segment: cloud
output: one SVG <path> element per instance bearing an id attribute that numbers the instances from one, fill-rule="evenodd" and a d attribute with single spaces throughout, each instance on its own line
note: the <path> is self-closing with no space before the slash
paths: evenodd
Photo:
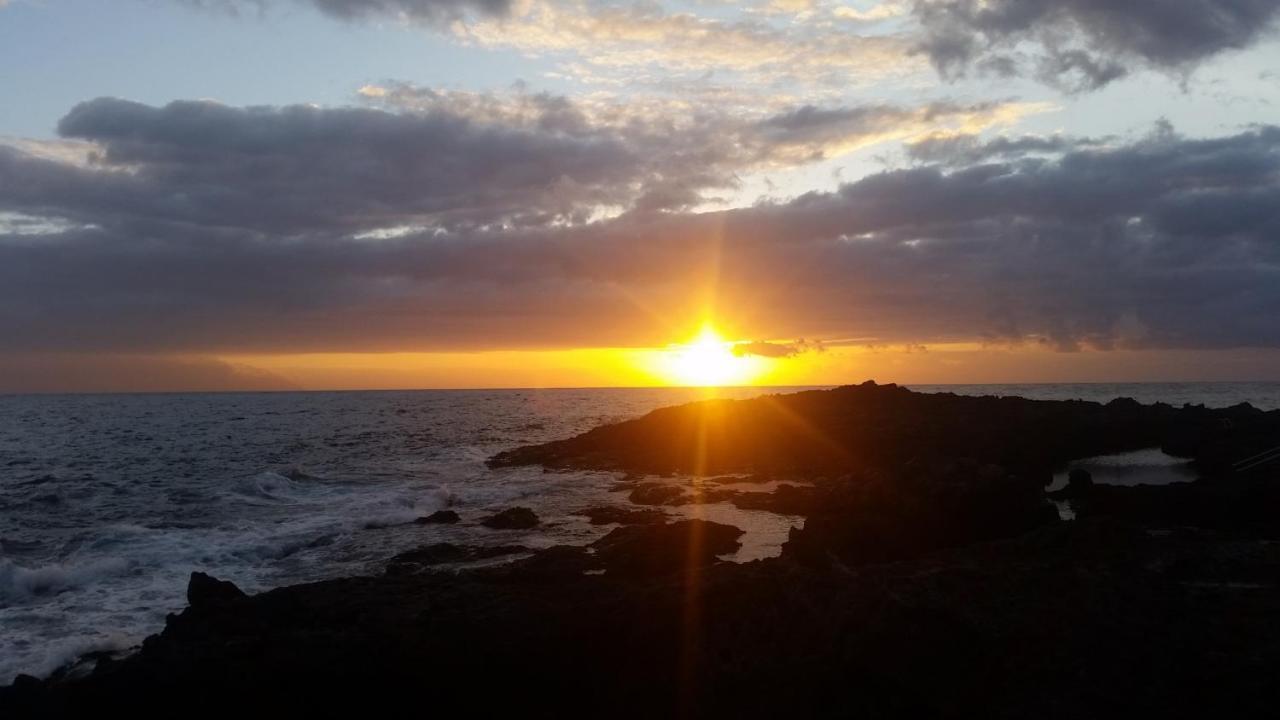
<path id="1" fill-rule="evenodd" d="M 507 126 L 560 134 L 606 133 L 634 150 L 635 156 L 648 160 L 638 205 L 669 209 L 698 205 L 701 191 L 733 187 L 740 175 L 754 171 L 801 166 L 842 155 L 869 145 L 941 132 L 960 133 L 1006 125 L 1049 108 L 1046 104 L 1009 101 L 965 104 L 941 101 L 914 107 L 880 104 L 818 106 L 760 102 L 759 98 L 723 95 L 705 102 L 678 96 L 593 96 L 574 100 L 543 94 L 518 93 L 505 95 L 437 90 L 404 85 L 362 87 L 360 93 L 366 100 L 397 110 L 424 113 L 445 111 L 481 122 L 500 122 Z"/>
<path id="2" fill-rule="evenodd" d="M 863 22 L 876 22 L 898 17 L 908 12 L 908 2 L 891 1 L 878 3 L 866 9 L 860 9 L 843 5 L 838 5 L 831 9 L 834 17 Z"/>
<path id="3" fill-rule="evenodd" d="M 925 33 L 918 47 L 944 77 L 957 77 L 974 68 L 1001 75 L 1030 74 L 1052 85 L 1075 90 L 1099 88 L 1141 66 L 1182 74 L 1215 55 L 1251 46 L 1274 32 L 1280 12 L 1280 0 L 1176 0 L 1165 2 L 1137 0 L 915 0 L 914 13 Z"/>
<path id="4" fill-rule="evenodd" d="M 826 17 L 803 18 L 781 25 L 746 16 L 710 17 L 684 12 L 669 12 L 656 2 L 616 5 L 568 1 L 531 0 L 518 6 L 507 19 L 484 18 L 452 26 L 457 39 L 485 47 L 510 48 L 528 54 L 547 55 L 566 61 L 565 73 L 587 79 L 605 72 L 610 79 L 637 82 L 653 76 L 697 78 L 711 71 L 756 86 L 772 85 L 784 89 L 819 86 L 842 89 L 884 78 L 910 75 L 921 69 L 906 37 L 892 33 L 863 34 L 846 22 L 834 22 Z"/>
<path id="5" fill-rule="evenodd" d="M 333 230 L 399 226 L 429 216 L 442 225 L 544 222 L 568 219 L 588 205 L 623 203 L 644 170 L 644 160 L 617 140 L 582 127 L 514 128 L 439 109 L 427 114 L 397 114 L 368 109 L 323 109 L 309 106 L 234 108 L 210 102 L 176 102 L 158 108 L 118 99 L 102 98 L 77 105 L 58 125 L 62 136 L 90 142 L 100 148 L 93 169 L 39 163 L 11 152 L 0 157 L 9 175 L 38 174 L 47 185 L 11 188 L 18 203 L 38 192 L 37 203 L 59 196 L 70 199 L 64 208 L 45 208 L 68 216 L 195 224 L 207 228 L 226 226 L 287 234 L 319 229 Z M 124 171 L 105 176 L 100 169 Z"/>
<path id="6" fill-rule="evenodd" d="M 892 32 L 864 32 L 866 25 L 895 17 L 906 10 L 902 3 L 885 3 L 863 11 L 806 0 L 781 0 L 774 6 L 723 6 L 708 14 L 705 6 L 671 11 L 661 2 L 604 3 L 591 0 L 236 0 L 176 0 L 187 5 L 239 14 L 247 10 L 260 14 L 287 4 L 305 4 L 341 21 L 370 21 L 392 18 L 442 32 L 464 44 L 513 50 L 530 57 L 549 57 L 558 62 L 558 74 L 586 82 L 620 85 L 683 79 L 689 82 L 707 82 L 709 72 L 719 74 L 718 81 L 793 91 L 799 87 L 825 86 L 831 93 L 887 77 L 900 77 L 926 70 L 928 64 L 911 53 L 911 43 L 903 34 Z M 790 16 L 790 23 L 771 22 L 768 16 L 782 13 Z"/>
<path id="7" fill-rule="evenodd" d="M 825 192 L 716 212 L 689 210 L 690 198 L 758 163 L 791 162 L 797 147 L 824 151 L 901 122 L 928 135 L 929 118 L 987 112 L 981 108 L 769 109 L 751 118 L 649 117 L 649 108 L 571 103 L 549 96 L 417 95 L 415 109 L 231 108 L 191 102 L 156 108 L 115 100 L 91 101 L 70 112 L 61 130 L 96 148 L 88 165 L 0 147 L 0 211 L 15 219 L 0 231 L 0 353 L 186 354 L 579 347 L 669 344 L 691 312 L 712 305 L 722 329 L 747 337 L 867 338 L 880 344 L 1035 343 L 1059 349 L 1280 347 L 1280 127 L 1261 127 L 1221 138 L 1186 139 L 1164 125 L 1136 142 L 1014 137 L 931 156 L 938 162 L 882 172 Z"/>
<path id="8" fill-rule="evenodd" d="M 936 132 L 927 128 L 949 127 L 948 134 L 969 133 L 996 125 L 1007 125 L 1025 116 L 1047 110 L 1050 106 L 1044 104 L 995 102 L 965 106 L 953 103 L 939 102 L 911 109 L 882 106 L 824 108 L 805 106 L 764 119 L 753 127 L 768 155 L 777 158 L 791 158 L 795 161 L 819 159 L 839 155 L 862 146 L 890 139 L 900 139 Z"/>
<path id="9" fill-rule="evenodd" d="M 1023 135 L 1014 137 L 1001 136 L 984 142 L 977 134 L 965 133 L 943 133 L 926 136 L 906 144 L 905 148 L 908 157 L 916 161 L 933 164 L 970 165 L 992 160 L 1004 160 L 1032 155 L 1060 155 L 1066 152 L 1100 147 L 1115 139 L 1074 137 L 1059 134 L 1050 136 Z"/>
<path id="10" fill-rule="evenodd" d="M 792 343 L 779 343 L 760 341 L 737 343 L 732 346 L 732 351 L 735 356 L 757 356 L 771 358 L 789 358 L 808 352 L 822 352 L 825 348 L 821 342 L 809 342 L 802 339 Z"/>
<path id="11" fill-rule="evenodd" d="M 433 232 L 575 224 L 630 210 L 680 210 L 701 204 L 706 193 L 737 186 L 741 173 L 803 164 L 878 142 L 948 126 L 973 130 L 1008 121 L 1036 108 L 1010 103 L 973 105 L 936 104 L 914 109 L 887 105 L 827 109 L 803 108 L 772 115 L 726 107 L 686 110 L 671 101 L 573 101 L 543 94 L 500 95 L 370 86 L 363 96 L 389 108 L 239 107 L 185 100 L 158 107 L 104 97 L 77 105 L 58 124 L 65 145 L 81 151 L 75 160 L 0 144 L 0 187 L 6 194 L 1 210 L 142 234 L 169 232 L 169 226 L 191 227 L 202 233 L 251 231 L 286 237 L 310 233 L 383 235 L 428 230 Z"/>

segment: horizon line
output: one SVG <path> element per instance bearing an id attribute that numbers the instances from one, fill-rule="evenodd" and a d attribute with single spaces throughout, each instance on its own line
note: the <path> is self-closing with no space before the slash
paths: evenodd
<path id="1" fill-rule="evenodd" d="M 435 392 L 518 392 L 600 390 L 722 390 L 755 389 L 773 390 L 782 389 L 827 389 L 859 385 L 869 381 L 881 385 L 895 385 L 903 387 L 955 387 L 1089 385 L 1218 385 L 1241 384 L 1280 384 L 1280 380 L 1205 380 L 1033 381 L 924 383 L 882 382 L 870 379 L 858 382 L 820 384 L 699 386 L 695 385 L 579 386 L 526 386 L 381 388 L 328 388 L 230 389 L 154 390 L 1 390 L 0 397 L 46 396 L 139 395 L 210 395 L 263 394 Z"/>

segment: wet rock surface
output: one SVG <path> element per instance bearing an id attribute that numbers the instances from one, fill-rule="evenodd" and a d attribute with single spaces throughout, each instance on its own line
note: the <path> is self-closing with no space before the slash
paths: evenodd
<path id="1" fill-rule="evenodd" d="M 803 528 L 792 530 L 783 554 L 810 561 L 833 559 L 848 563 L 884 562 L 912 557 L 930 551 L 1020 535 L 1039 527 L 1058 522 L 1058 513 L 1046 502 L 1041 482 L 1012 475 L 1000 466 L 963 462 L 910 464 L 896 473 L 870 472 L 831 481 L 814 494 Z"/>
<path id="2" fill-rule="evenodd" d="M 1280 540 L 1280 473 L 1270 476 L 1259 474 L 1242 477 L 1207 479 L 1165 485 L 1113 486 L 1097 484 L 1081 489 L 1066 488 L 1072 509 L 1080 518 L 1110 518 L 1150 527 L 1170 528 L 1195 527 L 1241 532 L 1250 535 Z"/>
<path id="3" fill-rule="evenodd" d="M 193 572 L 190 577 L 187 592 L 188 604 L 193 607 L 201 607 L 229 603 L 246 597 L 244 592 L 233 583 L 214 578 L 202 572 Z"/>
<path id="4" fill-rule="evenodd" d="M 667 505 L 672 506 L 686 504 L 693 500 L 681 487 L 669 484 L 652 482 L 638 484 L 629 494 L 628 499 L 633 503 L 643 505 Z"/>
<path id="5" fill-rule="evenodd" d="M 789 515 L 807 515 L 816 510 L 823 497 L 822 491 L 814 487 L 793 485 L 781 482 L 773 492 L 747 492 L 711 493 L 710 498 L 715 499 L 724 498 L 739 508 L 751 510 L 762 510 Z"/>
<path id="6" fill-rule="evenodd" d="M 460 521 L 460 516 L 455 512 L 451 510 L 442 510 L 431 513 L 430 515 L 418 517 L 414 521 L 415 524 L 453 524 Z"/>
<path id="7" fill-rule="evenodd" d="M 740 529 L 702 520 L 667 521 L 659 507 L 582 510 L 585 517 L 624 524 L 587 547 L 553 547 L 501 565 L 446 572 L 435 567 L 526 548 L 484 549 L 438 544 L 396 557 L 383 575 L 298 585 L 247 597 L 208 576 L 192 577 L 191 605 L 131 657 L 99 665 L 88 677 L 23 680 L 0 690 L 0 716 L 165 715 L 182 706 L 206 712 L 364 712 L 394 703 L 460 715 L 675 717 L 1067 718 L 1096 717 L 1273 717 L 1280 698 L 1273 671 L 1280 663 L 1280 477 L 1273 465 L 1237 471 L 1237 461 L 1279 443 L 1280 415 L 1241 407 L 1221 411 L 1115 402 L 1106 405 L 921 395 L 890 386 L 863 386 L 761 400 L 679 408 L 502 457 L 498 461 L 635 470 L 625 489 L 662 502 L 722 502 L 804 516 L 777 558 L 736 565 L 719 559 L 739 546 Z M 1043 490 L 1050 471 L 1073 458 L 1155 444 L 1195 458 L 1203 479 L 1164 486 L 1112 487 L 1075 478 L 1064 491 L 1079 520 L 1061 522 Z M 697 484 L 641 479 L 688 468 L 685 452 L 697 434 L 709 441 L 704 470 L 812 480 L 813 486 L 780 483 L 772 493 L 749 493 L 727 487 L 735 477 Z M 515 507 L 501 521 L 529 522 Z"/>
<path id="8" fill-rule="evenodd" d="M 596 525 L 617 523 L 624 525 L 664 523 L 669 517 L 665 512 L 655 509 L 632 509 L 607 506 L 582 509 L 573 514 L 580 516 L 587 517 L 592 524 Z"/>
<path id="9" fill-rule="evenodd" d="M 463 546 L 450 543 L 437 543 L 396 555 L 387 563 L 386 574 L 403 575 L 419 572 L 424 568 L 445 564 L 471 562 L 490 559 L 515 554 L 529 552 L 529 548 L 517 545 L 487 546 L 483 547 Z"/>
<path id="10" fill-rule="evenodd" d="M 537 526 L 540 522 L 539 518 L 531 509 L 523 507 L 514 507 L 500 512 L 481 521 L 481 524 L 492 529 L 529 529 Z"/>
<path id="11" fill-rule="evenodd" d="M 742 530 L 728 525 L 702 520 L 685 520 L 661 525 L 640 525 L 619 527 L 592 544 L 594 559 L 611 572 L 658 576 L 715 563 L 718 556 L 731 553 L 739 549 Z"/>
<path id="12" fill-rule="evenodd" d="M 660 572 L 582 572 L 602 562 L 580 548 L 555 548 L 506 566 L 463 572 L 338 580 L 275 590 L 228 604 L 193 606 L 176 616 L 133 657 L 101 667 L 87 678 L 59 683 L 26 680 L 0 692 L 0 710 L 8 717 L 98 714 L 116 709 L 155 717 L 183 705 L 207 711 L 327 711 L 417 700 L 429 687 L 432 709 L 464 713 L 518 712 L 535 716 L 589 716 L 603 711 L 622 716 L 808 717 L 858 714 L 871 717 L 999 717 L 1202 716 L 1266 717 L 1280 697 L 1272 677 L 1280 644 L 1274 571 L 1280 564 L 1276 545 L 1238 538 L 1226 545 L 1215 533 L 1159 537 L 1118 523 L 1083 521 L 1046 526 L 1021 537 L 928 554 L 909 561 L 855 566 L 797 563 L 787 557 L 747 564 L 671 565 Z M 594 555 L 614 547 L 647 554 L 645 538 L 600 544 Z M 661 554 L 679 555 L 668 538 L 653 537 Z"/>

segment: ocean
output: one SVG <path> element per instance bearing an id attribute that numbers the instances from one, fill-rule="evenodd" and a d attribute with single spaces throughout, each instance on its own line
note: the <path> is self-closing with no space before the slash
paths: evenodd
<path id="1" fill-rule="evenodd" d="M 466 544 L 521 544 L 534 549 L 564 543 L 584 544 L 610 531 L 571 513 L 585 507 L 626 504 L 625 495 L 609 491 L 616 475 L 596 472 L 544 472 L 537 468 L 487 469 L 484 460 L 504 449 L 568 436 L 665 406 L 707 397 L 747 397 L 796 389 L 765 388 L 689 389 L 667 388 L 112 395 L 0 395 L 0 685 L 22 672 L 43 677 L 87 651 L 127 649 L 163 627 L 165 615 L 184 608 L 187 576 L 195 569 L 235 582 L 247 591 L 350 575 L 377 573 L 391 555 L 425 544 L 445 541 Z M 914 390 L 1106 401 L 1122 395 L 1140 400 L 1225 406 L 1247 401 L 1263 409 L 1280 408 L 1280 383 L 1137 384 L 916 386 Z M 671 508 L 673 516 L 696 516 L 733 524 L 747 531 L 738 561 L 775 555 L 798 518 L 736 508 L 727 504 Z M 517 505 L 532 508 L 544 522 L 532 531 L 488 530 L 477 522 L 488 514 Z M 463 516 L 458 525 L 416 525 L 413 519 L 447 507 Z M 739 489 L 767 491 L 768 485 Z"/>

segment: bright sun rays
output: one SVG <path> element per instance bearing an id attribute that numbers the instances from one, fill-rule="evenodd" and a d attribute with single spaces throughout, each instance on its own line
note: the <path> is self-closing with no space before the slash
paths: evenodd
<path id="1" fill-rule="evenodd" d="M 747 385 L 758 379 L 765 369 L 760 358 L 734 353 L 732 342 L 725 340 L 712 326 L 707 325 L 688 343 L 670 346 L 665 352 L 661 369 L 663 377 L 672 384 L 707 387 Z"/>

